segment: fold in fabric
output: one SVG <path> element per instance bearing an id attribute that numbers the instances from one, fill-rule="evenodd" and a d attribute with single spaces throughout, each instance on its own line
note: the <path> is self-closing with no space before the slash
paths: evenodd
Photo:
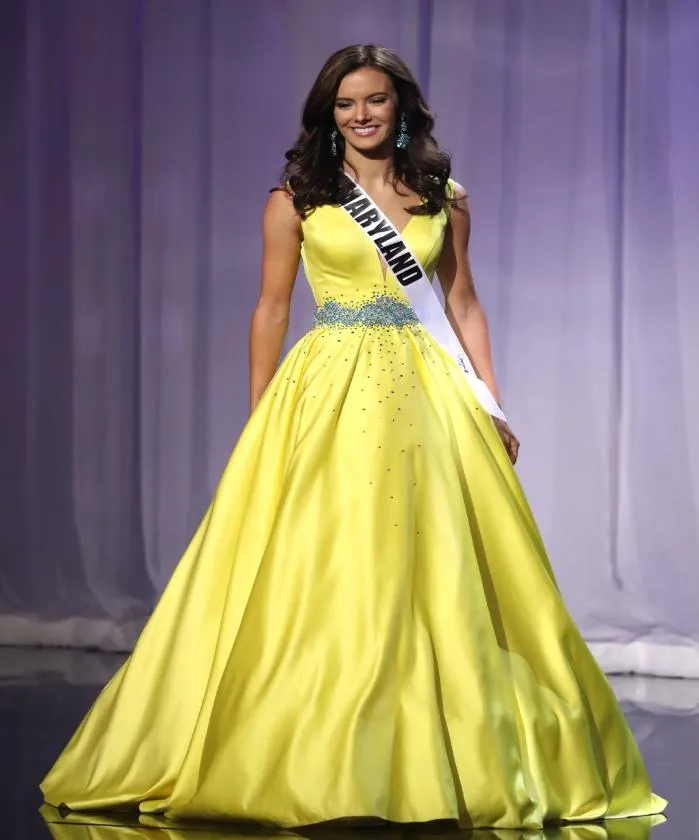
<path id="1" fill-rule="evenodd" d="M 320 308 L 336 314 L 317 323 L 286 357 L 248 423 L 223 473 L 212 502 L 129 659 L 109 682 L 41 786 L 48 802 L 78 810 L 133 808 L 174 819 L 251 820 L 290 828 L 342 818 L 374 817 L 399 823 L 457 820 L 460 827 L 539 828 L 549 823 L 620 818 L 660 812 L 666 803 L 652 792 L 640 754 L 611 689 L 565 608 L 532 514 L 490 417 L 482 410 L 453 359 L 395 303 L 376 315 L 382 300 L 405 301 L 391 272 L 384 275 L 374 246 L 341 208 L 324 207 L 304 221 L 303 261 Z M 433 272 L 444 236 L 446 216 L 413 217 L 403 234 L 428 272 Z"/>
<path id="2" fill-rule="evenodd" d="M 666 820 L 662 815 L 638 817 L 596 823 L 554 826 L 538 831 L 499 830 L 487 829 L 460 830 L 444 824 L 431 828 L 420 825 L 394 826 L 365 824 L 360 827 L 348 823 L 341 825 L 318 825 L 302 829 L 281 831 L 254 825 L 225 825 L 191 821 L 178 825 L 169 820 L 150 815 L 89 814 L 75 813 L 64 815 L 51 806 L 43 805 L 41 813 L 53 840 L 170 840 L 249 840 L 253 838 L 301 838 L 305 840 L 650 840 L 652 829 Z"/>

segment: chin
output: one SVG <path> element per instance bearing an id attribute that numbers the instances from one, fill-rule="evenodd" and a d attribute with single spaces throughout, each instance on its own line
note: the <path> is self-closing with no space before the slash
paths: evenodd
<path id="1" fill-rule="evenodd" d="M 353 147 L 362 152 L 372 152 L 380 150 L 384 146 L 386 146 L 387 138 L 385 137 L 378 139 L 372 137 L 365 139 L 352 137 L 350 142 Z"/>

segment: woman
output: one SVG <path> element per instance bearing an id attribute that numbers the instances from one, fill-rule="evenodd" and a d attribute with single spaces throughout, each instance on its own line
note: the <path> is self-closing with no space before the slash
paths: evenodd
<path id="1" fill-rule="evenodd" d="M 611 692 L 564 608 L 534 522 L 512 467 L 519 446 L 497 406 L 486 319 L 477 301 L 468 264 L 469 214 L 463 189 L 449 179 L 449 160 L 432 138 L 433 120 L 407 67 L 386 48 L 354 46 L 330 57 L 306 99 L 301 136 L 288 154 L 283 187 L 271 193 L 265 212 L 261 294 L 253 317 L 250 342 L 252 415 L 222 477 L 214 499 L 131 656 L 105 689 L 41 787 L 50 803 L 81 809 L 133 806 L 174 817 L 245 818 L 292 826 L 344 818 L 379 818 L 400 822 L 456 819 L 463 826 L 536 827 L 549 821 L 594 819 L 660 812 L 665 802 L 652 794 L 639 753 Z M 410 296 L 410 252 L 428 275 L 436 273 L 444 290 L 447 315 L 487 389 L 468 377 L 419 321 Z M 287 324 L 292 286 L 301 256 L 318 305 L 313 327 L 276 369 Z M 380 243 L 375 230 L 390 230 Z"/>

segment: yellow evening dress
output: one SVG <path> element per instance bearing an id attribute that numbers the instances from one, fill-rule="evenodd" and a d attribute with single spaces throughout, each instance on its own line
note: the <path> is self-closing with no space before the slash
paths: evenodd
<path id="1" fill-rule="evenodd" d="M 303 221 L 302 261 L 318 306 L 311 330 L 289 351 L 242 432 L 209 507 L 128 659 L 105 687 L 41 786 L 47 802 L 77 810 L 129 808 L 173 818 L 252 820 L 290 827 L 343 818 L 375 817 L 402 823 L 456 818 L 461 826 L 540 827 L 543 823 L 658 813 L 666 802 L 652 793 L 639 751 L 609 686 L 564 606 L 532 514 L 491 419 L 477 404 L 459 368 L 417 321 L 400 286 L 360 227 L 338 206 L 322 206 Z M 402 234 L 431 277 L 444 240 L 447 217 L 444 211 L 434 216 L 412 216 Z"/>

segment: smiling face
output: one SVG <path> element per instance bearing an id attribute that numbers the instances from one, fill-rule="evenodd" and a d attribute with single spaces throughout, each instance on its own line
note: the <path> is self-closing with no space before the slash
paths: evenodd
<path id="1" fill-rule="evenodd" d="M 397 117 L 397 95 L 390 77 L 376 68 L 364 67 L 349 73 L 343 77 L 336 95 L 334 110 L 334 117 L 337 128 L 344 138 L 346 143 L 363 153 L 373 153 L 393 147 Z"/>

